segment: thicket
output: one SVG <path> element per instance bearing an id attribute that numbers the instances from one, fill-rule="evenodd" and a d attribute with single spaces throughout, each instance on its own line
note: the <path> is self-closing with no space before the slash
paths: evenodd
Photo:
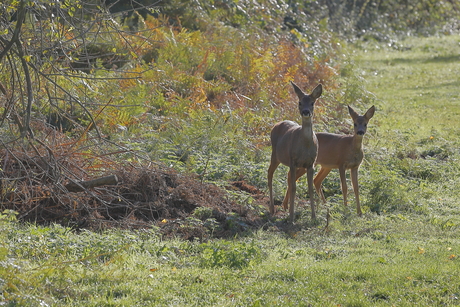
<path id="1" fill-rule="evenodd" d="M 242 29 L 253 26 L 268 32 L 279 33 L 286 29 L 290 30 L 294 29 L 311 38 L 315 36 L 318 31 L 331 31 L 347 39 L 353 40 L 359 37 L 382 40 L 392 39 L 397 35 L 401 36 L 414 35 L 432 35 L 440 33 L 449 34 L 459 30 L 458 16 L 460 12 L 460 4 L 456 1 L 451 0 L 445 1 L 423 0 L 410 1 L 392 0 L 321 0 L 317 1 L 271 0 L 248 1 L 218 0 L 174 0 L 159 2 L 163 12 L 171 16 L 183 26 L 190 29 L 199 29 L 207 24 L 199 20 L 210 17 L 231 26 Z"/>
<path id="2" fill-rule="evenodd" d="M 385 39 L 397 32 L 427 33 L 434 30 L 453 31 L 457 25 L 452 20 L 459 15 L 459 3 L 422 0 L 412 4 L 396 1 L 250 1 L 216 0 L 128 1 L 23 1 L 3 1 L 0 7 L 0 91 L 1 174 L 0 199 L 2 207 L 19 211 L 22 218 L 44 220 L 51 215 L 53 220 L 66 221 L 86 215 L 93 220 L 114 218 L 131 221 L 146 218 L 164 220 L 161 214 L 139 215 L 139 200 L 148 209 L 159 213 L 158 204 L 177 187 L 170 167 L 182 174 L 193 174 L 191 181 L 219 183 L 244 180 L 254 186 L 265 188 L 268 137 L 271 126 L 280 119 L 297 119 L 297 111 L 289 80 L 307 90 L 322 82 L 326 90 L 316 110 L 315 124 L 321 131 L 329 127 L 346 132 L 348 128 L 342 117 L 344 104 L 370 104 L 374 96 L 364 90 L 363 81 L 354 73 L 352 63 L 343 62 L 344 39 L 362 36 Z M 85 189 L 80 193 L 69 194 L 65 185 L 115 173 L 125 180 L 115 188 Z M 161 173 L 164 190 L 142 196 L 140 191 L 121 193 L 123 187 L 146 184 L 136 177 L 126 178 L 127 173 L 138 177 L 141 170 L 148 170 L 152 182 Z M 235 201 L 253 199 L 245 194 L 230 193 Z M 189 197 L 194 206 L 199 206 L 195 197 Z M 177 202 L 184 201 L 179 189 Z"/>

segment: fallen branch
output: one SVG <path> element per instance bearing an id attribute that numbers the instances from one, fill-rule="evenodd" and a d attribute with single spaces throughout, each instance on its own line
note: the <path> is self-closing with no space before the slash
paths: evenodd
<path id="1" fill-rule="evenodd" d="M 118 179 L 116 175 L 112 175 L 104 177 L 103 177 L 87 181 L 76 182 L 72 182 L 66 185 L 65 186 L 69 192 L 80 192 L 84 191 L 89 188 L 100 187 L 98 186 L 109 185 L 114 185 L 118 183 Z"/>

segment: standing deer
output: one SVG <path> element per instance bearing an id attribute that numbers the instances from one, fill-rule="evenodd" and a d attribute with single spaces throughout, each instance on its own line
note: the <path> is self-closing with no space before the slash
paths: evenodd
<path id="1" fill-rule="evenodd" d="M 332 169 L 339 169 L 339 173 L 341 182 L 341 188 L 345 207 L 347 204 L 347 187 L 345 171 L 349 169 L 351 174 L 351 179 L 356 201 L 358 216 L 362 215 L 359 199 L 358 170 L 364 156 L 362 145 L 363 137 L 366 132 L 368 122 L 373 116 L 376 108 L 373 106 L 362 116 L 358 115 L 349 105 L 348 109 L 354 123 L 354 135 L 343 135 L 327 133 L 316 133 L 318 144 L 318 151 L 316 163 L 321 166 L 320 170 L 314 179 L 314 183 L 317 193 L 325 204 L 326 200 L 321 187 L 323 181 Z M 299 168 L 296 174 L 296 180 L 306 172 Z M 291 191 L 288 188 L 283 204 L 287 203 Z"/>
<path id="2" fill-rule="evenodd" d="M 320 84 L 314 89 L 310 95 L 304 93 L 298 86 L 291 82 L 295 92 L 299 99 L 299 110 L 302 120 L 302 126 L 290 121 L 283 121 L 276 124 L 271 131 L 271 136 L 272 152 L 270 165 L 268 171 L 268 183 L 270 195 L 270 213 L 274 215 L 274 202 L 272 186 L 273 175 L 275 170 L 281 163 L 289 167 L 288 178 L 288 190 L 292 191 L 289 200 L 289 206 L 290 221 L 294 222 L 294 200 L 296 189 L 296 175 L 298 170 L 302 170 L 307 173 L 308 188 L 310 197 L 311 211 L 312 220 L 316 218 L 313 193 L 313 179 L 314 165 L 317 153 L 317 140 L 312 128 L 312 119 L 314 111 L 314 105 L 316 100 L 322 93 L 322 85 Z M 287 203 L 283 203 L 284 209 L 287 209 Z"/>

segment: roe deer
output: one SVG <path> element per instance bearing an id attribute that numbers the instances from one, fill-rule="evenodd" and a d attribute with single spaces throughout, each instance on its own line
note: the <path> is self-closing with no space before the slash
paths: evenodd
<path id="1" fill-rule="evenodd" d="M 314 183 L 317 193 L 321 198 L 324 203 L 326 202 L 321 185 L 323 181 L 332 169 L 339 169 L 344 205 L 347 205 L 347 187 L 345 171 L 349 169 L 351 174 L 351 179 L 356 201 L 357 213 L 360 217 L 362 213 L 359 200 L 358 169 L 364 157 L 362 146 L 363 137 L 366 132 L 368 122 L 373 116 L 376 108 L 373 106 L 362 116 L 359 115 L 348 105 L 349 112 L 354 122 L 354 135 L 343 135 L 327 133 L 316 133 L 318 144 L 318 151 L 316 164 L 321 166 L 320 170 L 314 179 Z M 296 175 L 296 180 L 306 172 L 299 169 Z M 288 201 L 290 191 L 288 188 L 283 204 Z"/>
<path id="2" fill-rule="evenodd" d="M 297 170 L 304 170 L 307 174 L 308 187 L 310 198 L 312 220 L 316 218 L 313 193 L 313 181 L 314 165 L 317 153 L 317 140 L 312 128 L 312 119 L 314 111 L 314 105 L 316 100 L 322 93 L 322 85 L 320 84 L 314 89 L 310 95 L 305 94 L 298 86 L 291 82 L 295 92 L 299 99 L 299 112 L 302 118 L 302 127 L 293 121 L 283 121 L 275 124 L 271 132 L 271 138 L 272 152 L 270 165 L 268 171 L 268 183 L 270 195 L 270 213 L 274 215 L 274 202 L 272 186 L 272 181 L 274 172 L 279 165 L 281 163 L 289 167 L 288 178 L 288 190 L 292 191 L 289 201 L 289 206 L 290 221 L 294 222 L 294 200 L 296 189 L 296 177 Z M 287 209 L 287 201 L 284 205 L 284 209 Z"/>

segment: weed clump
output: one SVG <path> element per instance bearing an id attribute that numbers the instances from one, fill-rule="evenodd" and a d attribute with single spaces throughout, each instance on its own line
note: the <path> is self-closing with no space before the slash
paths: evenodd
<path id="1" fill-rule="evenodd" d="M 408 210 L 413 206 L 406 186 L 401 181 L 401 179 L 395 171 L 391 170 L 378 170 L 374 171 L 371 178 L 364 183 L 369 190 L 367 199 L 364 204 L 373 212 L 379 214 L 387 212 L 402 211 Z"/>
<path id="2" fill-rule="evenodd" d="M 250 266 L 252 264 L 258 264 L 262 262 L 262 257 L 263 253 L 259 247 L 252 243 L 238 242 L 233 242 L 222 240 L 216 242 L 203 243 L 199 246 L 202 250 L 199 259 L 200 266 L 204 268 L 209 268 L 224 267 L 240 269 Z"/>

